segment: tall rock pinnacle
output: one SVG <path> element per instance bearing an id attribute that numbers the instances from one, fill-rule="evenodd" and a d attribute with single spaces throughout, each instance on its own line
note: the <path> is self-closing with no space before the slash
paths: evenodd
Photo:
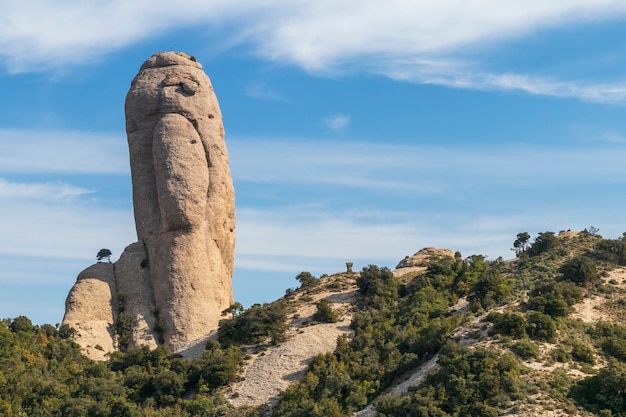
<path id="1" fill-rule="evenodd" d="M 204 336 L 217 327 L 222 311 L 232 304 L 232 276 L 234 260 L 235 220 L 234 193 L 230 172 L 220 109 L 210 81 L 193 57 L 179 52 L 156 53 L 142 65 L 126 97 L 126 121 L 133 189 L 133 200 L 138 243 L 129 245 L 114 266 L 118 305 L 116 315 L 123 313 L 131 318 L 134 326 L 130 346 L 162 344 L 179 351 L 194 340 Z"/>

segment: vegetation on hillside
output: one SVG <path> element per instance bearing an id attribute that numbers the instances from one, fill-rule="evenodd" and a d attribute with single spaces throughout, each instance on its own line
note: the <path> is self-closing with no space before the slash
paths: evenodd
<path id="1" fill-rule="evenodd" d="M 540 233 L 532 242 L 529 233 L 520 233 L 512 245 L 517 257 L 514 261 L 490 260 L 481 255 L 445 257 L 431 263 L 425 272 L 396 277 L 388 269 L 369 264 L 359 273 L 344 273 L 341 278 L 356 283 L 358 290 L 351 327 L 353 334 L 340 336 L 334 351 L 313 358 L 303 379 L 285 389 L 273 410 L 273 416 L 348 416 L 372 403 L 380 416 L 498 416 L 507 410 L 524 414 L 524 406 L 532 403 L 573 414 L 626 416 L 626 303 L 621 283 L 607 279 L 607 274 L 616 267 L 626 265 L 626 239 L 604 239 L 594 230 L 558 236 L 551 232 Z M 133 416 L 259 416 L 260 410 L 249 408 L 235 409 L 226 399 L 225 389 L 240 378 L 249 347 L 261 350 L 283 342 L 288 333 L 287 316 L 294 311 L 295 294 L 308 297 L 321 289 L 321 280 L 304 271 L 296 277 L 301 286 L 278 301 L 245 309 L 238 302 L 225 311 L 217 340 L 209 341 L 200 359 L 187 360 L 162 348 L 151 350 L 144 348 L 112 353 L 107 362 L 94 362 L 81 355 L 70 328 L 47 325 L 35 326 L 25 316 L 0 321 L 0 416 Z M 576 304 L 593 295 L 607 298 L 603 308 L 617 320 L 588 323 L 570 318 Z M 390 393 L 392 388 L 437 354 L 439 367 L 404 395 Z M 328 302 L 324 300 L 315 302 L 314 322 L 335 322 L 339 318 Z M 466 300 L 467 308 L 458 310 L 459 299 Z M 457 332 L 462 328 L 468 330 L 461 336 Z"/>

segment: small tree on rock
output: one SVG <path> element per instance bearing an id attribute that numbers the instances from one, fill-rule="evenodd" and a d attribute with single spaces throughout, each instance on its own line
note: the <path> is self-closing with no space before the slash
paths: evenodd
<path id="1" fill-rule="evenodd" d="M 100 262 L 104 259 L 106 258 L 109 263 L 111 263 L 110 258 L 110 257 L 112 254 L 112 253 L 109 249 L 103 248 L 97 254 L 97 260 Z"/>

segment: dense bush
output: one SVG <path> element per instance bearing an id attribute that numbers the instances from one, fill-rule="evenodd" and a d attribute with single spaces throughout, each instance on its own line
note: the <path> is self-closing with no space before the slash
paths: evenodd
<path id="1" fill-rule="evenodd" d="M 516 342 L 511 346 L 511 350 L 518 356 L 523 359 L 528 359 L 533 358 L 538 356 L 539 350 L 537 344 L 527 339 L 523 339 Z"/>
<path id="2" fill-rule="evenodd" d="M 607 239 L 603 239 L 598 242 L 593 250 L 589 255 L 601 260 L 618 265 L 626 265 L 626 240 L 623 236 L 621 239 L 611 240 Z"/>
<path id="3" fill-rule="evenodd" d="M 498 260 L 490 264 L 483 270 L 473 286 L 472 285 L 470 299 L 474 306 L 473 311 L 481 309 L 488 309 L 500 304 L 506 300 L 512 293 L 511 284 L 510 280 L 501 275 L 501 261 Z"/>
<path id="4" fill-rule="evenodd" d="M 219 340 L 223 345 L 227 346 L 233 344 L 256 344 L 263 343 L 269 338 L 272 344 L 279 344 L 284 338 L 287 327 L 286 321 L 288 312 L 288 308 L 286 302 L 275 302 L 267 304 L 256 304 L 231 318 L 220 321 Z"/>
<path id="5" fill-rule="evenodd" d="M 222 349 L 217 341 L 209 341 L 201 357 L 191 365 L 190 374 L 190 378 L 193 382 L 198 383 L 200 391 L 211 390 L 227 385 L 236 381 L 240 370 L 243 364 L 245 354 L 238 346 L 232 346 Z"/>
<path id="6" fill-rule="evenodd" d="M 83 356 L 78 345 L 70 340 L 62 339 L 54 326 L 47 325 L 39 326 L 32 325 L 16 328 L 14 332 L 6 326 L 0 326 L 0 415 L 8 417 L 28 416 L 49 417 L 67 416 L 104 417 L 112 416 L 131 417 L 150 416 L 155 417 L 176 416 L 183 417 L 217 415 L 223 416 L 236 415 L 222 397 L 213 393 L 219 387 L 232 382 L 236 379 L 241 368 L 243 354 L 238 347 L 221 348 L 217 343 L 210 344 L 202 357 L 196 361 L 189 361 L 162 348 L 151 350 L 145 347 L 127 352 L 113 352 L 108 362 L 94 362 Z M 21 317 L 16 323 L 26 324 L 31 321 Z"/>
<path id="7" fill-rule="evenodd" d="M 469 349 L 449 342 L 441 351 L 439 362 L 441 366 L 438 370 L 428 375 L 422 384 L 405 396 L 384 396 L 376 402 L 376 409 L 382 417 L 401 416 L 430 417 L 435 416 L 472 416 L 479 417 L 500 415 L 499 410 L 505 407 L 510 401 L 524 397 L 524 384 L 519 377 L 523 371 L 518 361 L 510 354 L 503 355 L 480 348 Z"/>
<path id="8" fill-rule="evenodd" d="M 356 280 L 357 285 L 360 293 L 364 295 L 367 303 L 376 306 L 382 306 L 397 298 L 399 286 L 399 281 L 396 279 L 388 268 L 380 268 L 375 265 L 369 265 L 362 270 L 359 276 Z"/>
<path id="9" fill-rule="evenodd" d="M 595 360 L 594 353 L 592 348 L 584 344 L 580 343 L 575 343 L 572 347 L 571 355 L 573 360 L 580 362 L 588 363 L 592 365 L 595 364 Z"/>
<path id="10" fill-rule="evenodd" d="M 9 326 L 10 330 L 14 332 L 18 332 L 22 331 L 25 332 L 29 332 L 33 329 L 33 325 L 31 321 L 31 320 L 24 316 L 19 316 L 13 320 Z"/>
<path id="11" fill-rule="evenodd" d="M 491 312 L 486 318 L 486 320 L 494 324 L 493 325 L 489 332 L 490 335 L 499 334 L 513 337 L 514 338 L 521 338 L 526 337 L 526 330 L 527 324 L 525 319 L 521 314 L 511 313 L 503 313 Z"/>
<path id="12" fill-rule="evenodd" d="M 305 289 L 315 287 L 318 283 L 319 285 L 319 281 L 320 280 L 315 277 L 309 272 L 304 271 L 300 273 L 294 278 L 300 282 L 302 290 L 303 289 Z"/>
<path id="13" fill-rule="evenodd" d="M 530 311 L 526 316 L 527 326 L 526 331 L 530 338 L 541 341 L 554 342 L 556 338 L 557 332 L 556 324 L 552 317 L 546 314 L 534 311 Z"/>
<path id="14" fill-rule="evenodd" d="M 610 410 L 610 413 L 604 413 L 604 415 L 609 415 L 621 416 L 626 415 L 626 374 L 626 364 L 613 359 L 609 361 L 608 365 L 600 370 L 597 375 L 582 380 L 575 385 L 572 390 L 571 395 L 576 400 L 591 411 L 597 413 L 603 410 Z"/>
<path id="15" fill-rule="evenodd" d="M 338 321 L 338 314 L 333 310 L 330 302 L 326 299 L 321 299 L 316 305 L 317 309 L 316 313 L 313 315 L 312 319 L 319 322 L 334 323 Z"/>
<path id="16" fill-rule="evenodd" d="M 549 251 L 554 248 L 558 246 L 558 239 L 553 232 L 547 231 L 538 234 L 533 243 L 525 252 L 529 257 L 537 256 L 541 254 Z"/>
<path id="17" fill-rule="evenodd" d="M 594 261 L 584 256 L 578 256 L 564 263 L 560 270 L 563 275 L 563 280 L 569 281 L 581 286 L 585 287 L 597 281 L 598 277 L 598 273 Z"/>
<path id="18" fill-rule="evenodd" d="M 622 361 L 626 361 L 626 326 L 615 323 L 600 321 L 590 331 L 591 336 L 599 347 L 607 354 Z"/>
<path id="19" fill-rule="evenodd" d="M 564 317 L 571 313 L 571 307 L 582 300 L 586 290 L 571 282 L 563 281 L 561 282 L 551 282 L 543 283 L 529 293 L 529 299 L 527 303 L 528 308 L 534 310 L 547 314 L 554 318 L 559 317 Z"/>
<path id="20" fill-rule="evenodd" d="M 122 310 L 118 315 L 118 317 L 114 325 L 117 336 L 118 344 L 120 350 L 124 351 L 128 348 L 130 343 L 132 339 L 132 334 L 134 326 L 134 322 L 132 318 L 129 314 Z"/>

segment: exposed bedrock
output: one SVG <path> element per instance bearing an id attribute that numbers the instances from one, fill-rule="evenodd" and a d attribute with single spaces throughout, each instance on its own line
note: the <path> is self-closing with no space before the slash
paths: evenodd
<path id="1" fill-rule="evenodd" d="M 199 64 L 191 56 L 176 52 L 157 53 L 142 65 L 126 97 L 126 126 L 130 156 L 135 220 L 138 242 L 127 247 L 114 269 L 119 305 L 111 307 L 115 313 L 122 312 L 131 317 L 135 326 L 130 346 L 163 344 L 175 350 L 179 350 L 216 329 L 223 310 L 232 304 L 232 276 L 234 260 L 235 228 L 234 194 L 220 109 L 210 81 Z"/>

